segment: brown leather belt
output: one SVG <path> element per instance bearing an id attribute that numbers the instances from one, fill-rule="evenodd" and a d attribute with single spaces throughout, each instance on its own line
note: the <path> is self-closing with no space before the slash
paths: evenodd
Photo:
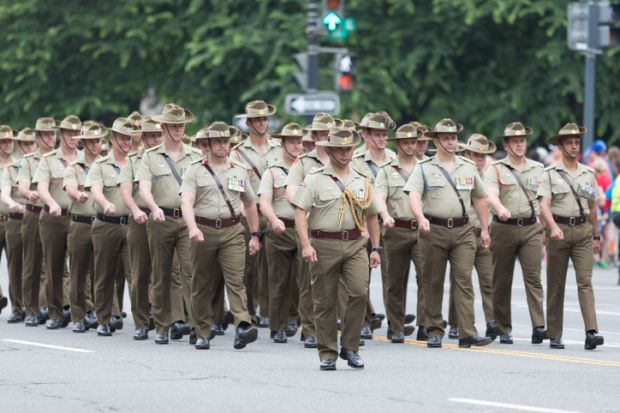
<path id="1" fill-rule="evenodd" d="M 443 226 L 447 228 L 452 228 L 461 227 L 469 223 L 469 217 L 467 216 L 455 218 L 449 218 L 447 219 L 430 216 L 426 216 L 430 223 L 436 225 Z"/>
<path id="2" fill-rule="evenodd" d="M 87 216 L 75 214 L 72 214 L 71 217 L 72 221 L 86 224 L 91 225 L 95 218 L 95 216 Z"/>
<path id="3" fill-rule="evenodd" d="M 8 219 L 18 220 L 22 220 L 24 215 L 23 213 L 9 213 L 8 217 L 10 218 Z"/>
<path id="4" fill-rule="evenodd" d="M 168 208 L 160 207 L 166 217 L 167 216 L 177 218 L 181 218 L 182 216 L 182 212 L 180 208 L 174 208 L 172 209 Z"/>
<path id="5" fill-rule="evenodd" d="M 70 217 L 70 215 L 71 215 L 69 210 L 65 208 L 61 208 L 61 214 L 60 216 L 66 217 Z M 43 210 L 49 214 L 50 210 L 49 206 L 48 205 L 44 205 L 43 208 Z"/>
<path id="6" fill-rule="evenodd" d="M 402 228 L 411 229 L 413 230 L 418 229 L 418 223 L 415 219 L 409 220 L 394 219 L 394 227 Z"/>
<path id="7" fill-rule="evenodd" d="M 295 227 L 295 220 L 293 219 L 289 219 L 277 217 L 284 223 L 285 227 L 286 228 L 290 229 L 294 229 Z"/>
<path id="8" fill-rule="evenodd" d="M 573 227 L 578 225 L 582 225 L 586 223 L 588 219 L 586 215 L 574 217 L 566 217 L 555 215 L 553 215 L 553 219 L 558 223 L 568 225 L 569 227 Z"/>
<path id="9" fill-rule="evenodd" d="M 532 216 L 525 218 L 520 217 L 516 218 L 510 218 L 505 221 L 501 221 L 498 216 L 493 216 L 493 221 L 497 223 L 510 225 L 519 227 L 532 225 L 536 223 L 537 221 L 536 217 Z"/>
<path id="10" fill-rule="evenodd" d="M 361 231 L 357 230 L 349 230 L 334 232 L 329 232 L 318 230 L 311 230 L 310 232 L 312 237 L 318 239 L 330 239 L 346 241 L 349 240 L 355 240 L 361 238 Z"/>
<path id="11" fill-rule="evenodd" d="M 232 218 L 222 219 L 210 219 L 205 217 L 199 216 L 195 216 L 195 221 L 200 224 L 216 228 L 216 229 L 225 228 L 233 226 L 237 224 L 241 221 L 241 217 L 237 216 Z"/>
<path id="12" fill-rule="evenodd" d="M 37 206 L 32 204 L 26 204 L 25 208 L 26 208 L 27 211 L 37 214 L 39 214 L 43 208 L 41 206 Z"/>
<path id="13" fill-rule="evenodd" d="M 104 222 L 113 224 L 122 225 L 127 225 L 129 221 L 129 217 L 127 216 L 120 216 L 116 217 L 112 216 L 108 216 L 101 214 L 97 214 L 97 219 Z"/>

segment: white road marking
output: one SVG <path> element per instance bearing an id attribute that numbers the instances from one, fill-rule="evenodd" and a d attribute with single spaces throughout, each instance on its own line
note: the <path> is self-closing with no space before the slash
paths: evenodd
<path id="1" fill-rule="evenodd" d="M 77 348 L 60 346 L 53 345 L 41 343 L 12 339 L 2 339 L 2 341 L 18 344 L 28 345 L 32 346 L 52 349 L 59 350 L 74 352 L 83 353 L 94 353 L 95 351 Z"/>
<path id="2" fill-rule="evenodd" d="M 472 399 L 462 398 L 450 398 L 449 401 L 457 403 L 461 403 L 482 406 L 495 407 L 515 410 L 532 412 L 549 413 L 578 413 L 580 412 L 550 408 L 522 405 L 516 404 L 495 402 L 489 401 Z"/>

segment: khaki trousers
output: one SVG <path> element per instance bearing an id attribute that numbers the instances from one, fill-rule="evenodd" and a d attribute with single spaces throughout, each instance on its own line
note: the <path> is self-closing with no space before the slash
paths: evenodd
<path id="1" fill-rule="evenodd" d="M 547 308 L 548 333 L 549 337 L 557 340 L 562 337 L 563 329 L 563 316 L 565 289 L 569 257 L 572 261 L 576 274 L 578 297 L 586 332 L 592 330 L 598 331 L 595 306 L 595 301 L 592 283 L 592 270 L 594 261 L 592 246 L 592 226 L 588 223 L 573 227 L 566 225 L 558 224 L 564 233 L 564 240 L 552 240 L 547 232 Z"/>
<path id="2" fill-rule="evenodd" d="M 301 254 L 296 235 L 294 229 L 287 229 L 282 233 L 277 233 L 270 231 L 265 238 L 266 256 L 268 257 L 269 307 L 270 329 L 273 331 L 285 330 L 289 320 L 290 310 L 291 284 L 295 284 L 301 260 Z"/>
<path id="3" fill-rule="evenodd" d="M 166 334 L 171 323 L 185 319 L 184 314 L 177 314 L 178 308 L 173 312 L 173 305 L 185 301 L 185 305 L 188 311 L 190 324 L 194 326 L 191 307 L 191 279 L 190 242 L 186 225 L 181 217 L 177 218 L 166 216 L 164 222 L 154 222 L 150 219 L 147 223 L 147 228 L 153 275 L 151 289 L 151 309 L 155 324 L 157 334 Z M 174 268 L 173 264 L 175 251 L 178 257 L 180 271 L 177 276 L 173 274 Z M 178 285 L 173 288 L 173 283 Z"/>
<path id="4" fill-rule="evenodd" d="M 141 328 L 148 329 L 149 325 L 149 293 L 151 273 L 151 261 L 146 224 L 139 224 L 132 217 L 127 228 L 127 241 L 131 279 L 130 291 L 131 297 L 131 308 L 135 329 Z"/>
<path id="5" fill-rule="evenodd" d="M 424 235 L 420 234 L 420 238 L 424 255 L 423 274 L 424 297 L 427 314 L 428 326 L 427 330 L 429 336 L 438 336 L 443 337 L 444 331 L 443 325 L 442 308 L 444 289 L 443 289 L 447 264 L 448 261 L 454 270 L 454 282 L 452 287 L 455 291 L 455 310 L 461 338 L 477 335 L 474 312 L 474 293 L 471 276 L 476 248 L 476 241 L 473 227 L 469 224 L 461 227 L 451 228 L 431 224 L 431 233 Z"/>
<path id="6" fill-rule="evenodd" d="M 312 337 L 316 336 L 315 324 L 314 307 L 312 296 L 311 276 L 309 262 L 300 259 L 300 268 L 298 274 L 297 283 L 299 291 L 299 303 L 298 308 L 299 318 L 301 323 L 302 331 L 305 337 Z"/>
<path id="7" fill-rule="evenodd" d="M 241 224 L 219 229 L 199 224 L 198 227 L 203 233 L 205 241 L 200 243 L 191 242 L 190 253 L 192 280 L 192 309 L 196 328 L 197 336 L 201 338 L 209 338 L 213 321 L 213 309 L 212 302 L 213 292 L 219 276 L 223 276 L 230 303 L 230 310 L 234 317 L 236 327 L 242 322 L 251 323 L 247 305 L 247 295 L 243 279 L 245 263 L 241 257 L 245 256 L 245 245 L 244 228 Z M 219 263 L 221 271 L 218 271 L 216 263 Z"/>
<path id="8" fill-rule="evenodd" d="M 90 295 L 87 290 L 87 281 L 91 274 L 94 274 L 94 262 L 93 245 L 91 233 L 91 225 L 89 224 L 71 221 L 69 227 L 68 239 L 67 243 L 71 266 L 70 304 L 71 310 L 71 318 L 73 322 L 83 321 L 87 309 L 87 295 Z"/>
<path id="9" fill-rule="evenodd" d="M 24 304 L 22 284 L 22 255 L 23 251 L 22 244 L 21 228 L 22 220 L 10 219 L 10 217 L 6 223 L 5 245 L 8 264 L 9 286 L 9 300 L 10 298 L 13 313 L 21 313 Z"/>
<path id="10" fill-rule="evenodd" d="M 387 257 L 387 290 L 386 309 L 388 321 L 393 331 L 404 331 L 404 322 L 406 310 L 407 290 L 411 261 L 413 261 L 416 270 L 417 294 L 417 325 L 426 326 L 424 303 L 424 298 L 422 282 L 422 273 L 423 257 L 418 231 L 404 228 L 386 228 L 384 235 L 385 250 Z"/>
<path id="11" fill-rule="evenodd" d="M 45 271 L 48 276 L 46 292 L 46 296 L 50 319 L 59 320 L 62 318 L 62 313 L 65 302 L 65 293 L 64 289 L 67 252 L 67 240 L 70 220 L 67 216 L 53 217 L 43 210 L 40 214 L 39 229 L 43 255 L 43 262 L 45 267 Z"/>
<path id="12" fill-rule="evenodd" d="M 364 320 L 365 311 L 367 304 L 369 275 L 368 274 L 369 262 L 366 247 L 367 239 L 363 237 L 356 240 L 345 241 L 337 240 L 311 239 L 311 243 L 317 252 L 318 261 L 309 265 L 312 279 L 312 293 L 314 305 L 316 335 L 318 342 L 319 359 L 336 359 L 338 355 L 337 330 L 337 312 L 340 289 L 344 289 L 347 298 L 344 310 L 341 315 L 341 346 L 356 352 L 359 347 L 360 333 Z"/>
<path id="13" fill-rule="evenodd" d="M 244 277 L 247 295 L 247 303 L 249 312 L 252 317 L 256 316 L 256 310 L 258 305 L 260 316 L 268 317 L 268 271 L 266 258 L 261 258 L 264 253 L 264 248 L 257 254 L 253 255 L 249 255 L 249 251 L 246 247 L 245 267 L 244 272 Z M 248 245 L 250 238 L 249 226 L 246 219 L 243 217 L 241 222 L 245 230 L 244 233 L 246 245 Z M 264 217 L 259 212 L 259 230 L 263 233 L 267 230 L 267 223 Z M 266 285 L 266 291 L 261 291 L 261 285 Z M 264 237 L 261 241 L 263 243 Z"/>
<path id="14" fill-rule="evenodd" d="M 542 228 L 540 224 L 536 224 L 520 227 L 498 223 L 493 223 L 490 231 L 494 270 L 493 281 L 493 304 L 495 316 L 500 332 L 511 333 L 512 329 L 511 308 L 511 297 L 513 277 L 516 257 L 518 258 L 521 266 L 532 327 L 544 326 L 543 296 L 544 296 L 541 280 L 542 244 L 541 240 Z"/>
<path id="15" fill-rule="evenodd" d="M 23 275 L 22 284 L 22 288 L 24 304 L 26 308 L 27 315 L 34 315 L 38 314 L 40 306 L 46 306 L 45 293 L 45 280 L 44 267 L 42 264 L 42 249 L 39 231 L 39 214 L 28 211 L 25 211 L 21 226 L 22 240 Z"/>

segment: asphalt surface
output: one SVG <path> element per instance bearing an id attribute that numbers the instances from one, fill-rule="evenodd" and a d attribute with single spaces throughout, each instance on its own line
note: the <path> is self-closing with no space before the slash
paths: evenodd
<path id="1" fill-rule="evenodd" d="M 132 341 L 133 326 L 130 315 L 125 321 L 125 327 L 110 337 L 97 337 L 94 331 L 76 335 L 68 328 L 56 331 L 7 324 L 7 308 L 0 316 L 0 412 L 131 412 L 202 411 L 373 412 L 377 411 L 492 412 L 528 411 L 553 413 L 572 412 L 620 412 L 620 289 L 617 269 L 595 270 L 594 281 L 600 330 L 607 344 L 594 351 L 583 350 L 584 332 L 577 297 L 574 273 L 571 268 L 568 278 L 565 309 L 565 350 L 550 350 L 547 340 L 542 346 L 529 344 L 531 330 L 520 270 L 515 276 L 513 307 L 515 345 L 502 345 L 497 342 L 482 349 L 459 349 L 456 340 L 445 339 L 443 349 L 426 349 L 425 344 L 409 340 L 404 344 L 387 343 L 385 324 L 360 351 L 366 365 L 364 370 L 353 370 L 339 359 L 337 371 L 319 372 L 317 350 L 304 349 L 298 335 L 285 344 L 274 344 L 267 329 L 260 329 L 258 340 L 243 350 L 233 350 L 233 329 L 229 327 L 225 336 L 214 339 L 210 350 L 198 351 L 188 344 L 188 336 L 164 346 L 153 344 L 154 332 L 147 342 Z M 371 292 L 376 307 L 382 311 L 380 276 L 375 270 L 372 277 Z M 477 330 L 485 331 L 481 302 L 476 299 Z M 0 283 L 8 294 L 6 260 L 2 256 Z M 415 312 L 415 286 L 409 286 L 409 312 Z"/>

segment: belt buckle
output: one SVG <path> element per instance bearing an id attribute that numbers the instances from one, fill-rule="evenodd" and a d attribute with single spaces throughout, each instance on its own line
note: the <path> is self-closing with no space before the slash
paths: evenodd
<path id="1" fill-rule="evenodd" d="M 452 218 L 448 218 L 447 220 L 446 227 L 450 229 L 454 227 L 454 219 Z"/>
<path id="2" fill-rule="evenodd" d="M 517 220 L 517 225 L 518 227 L 522 227 L 524 223 L 524 221 L 522 217 L 518 217 Z"/>
<path id="3" fill-rule="evenodd" d="M 348 241 L 349 239 L 349 231 L 342 231 L 341 234 L 341 240 L 344 241 Z"/>
<path id="4" fill-rule="evenodd" d="M 221 229 L 222 227 L 222 220 L 220 219 L 215 219 L 215 223 L 214 225 L 216 229 Z"/>
<path id="5" fill-rule="evenodd" d="M 418 228 L 418 222 L 415 220 L 411 220 L 411 229 L 414 230 Z"/>
<path id="6" fill-rule="evenodd" d="M 126 225 L 127 223 L 127 218 L 125 217 L 120 217 L 119 222 L 122 225 Z"/>
<path id="7" fill-rule="evenodd" d="M 574 227 L 576 224 L 576 218 L 574 217 L 569 217 L 569 221 L 568 225 L 571 227 Z"/>
<path id="8" fill-rule="evenodd" d="M 175 218 L 179 218 L 181 214 L 181 210 L 177 208 L 174 208 L 173 211 L 173 215 L 171 215 Z"/>
<path id="9" fill-rule="evenodd" d="M 90 217 L 91 224 L 94 223 L 95 219 L 96 219 L 96 215 L 94 215 Z"/>

